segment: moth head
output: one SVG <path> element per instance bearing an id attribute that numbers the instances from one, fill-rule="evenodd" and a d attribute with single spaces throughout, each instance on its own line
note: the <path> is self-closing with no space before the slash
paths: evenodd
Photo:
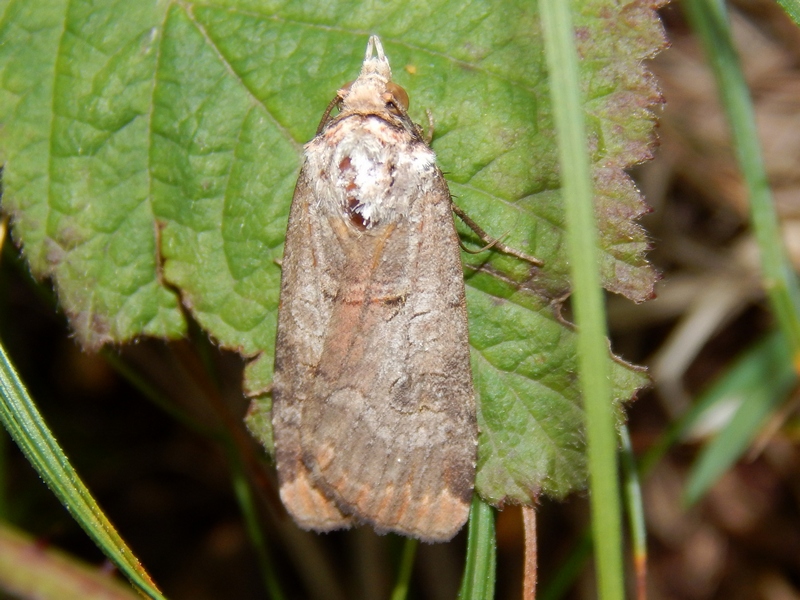
<path id="1" fill-rule="evenodd" d="M 341 100 L 343 110 L 372 111 L 377 113 L 388 110 L 393 114 L 398 116 L 406 114 L 409 104 L 408 94 L 402 87 L 393 82 L 389 62 L 384 52 L 381 42 L 377 36 L 371 36 L 368 43 L 365 58 L 358 78 L 344 86 L 338 91 L 338 96 Z"/>
<path id="2" fill-rule="evenodd" d="M 395 114 L 400 115 L 407 112 L 409 107 L 409 97 L 404 88 L 391 81 L 386 84 L 386 90 L 383 95 L 383 99 L 386 104 L 387 108 Z"/>
<path id="3" fill-rule="evenodd" d="M 389 80 L 385 86 L 385 90 L 380 96 L 385 106 L 389 111 L 398 116 L 407 113 L 410 103 L 408 94 L 403 87 Z M 348 95 L 352 87 L 357 80 L 349 82 L 339 90 L 338 95 L 340 99 L 344 100 Z"/>

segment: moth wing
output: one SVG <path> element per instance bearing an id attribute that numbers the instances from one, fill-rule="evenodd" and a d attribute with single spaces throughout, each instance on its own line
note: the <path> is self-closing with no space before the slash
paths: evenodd
<path id="1" fill-rule="evenodd" d="M 367 236 L 339 236 L 347 257 L 331 312 L 313 394 L 315 402 L 301 405 L 303 460 L 315 483 L 345 513 L 372 524 L 378 531 L 393 531 L 429 541 L 450 540 L 466 521 L 474 483 L 477 437 L 474 394 L 471 377 L 465 297 L 458 239 L 454 226 L 448 189 L 438 169 L 433 192 L 416 200 L 408 216 Z"/>
<path id="2" fill-rule="evenodd" d="M 342 267 L 342 261 L 326 250 L 326 229 L 318 227 L 314 215 L 314 201 L 305 165 L 298 179 L 291 206 L 284 250 L 273 384 L 273 425 L 276 459 L 282 502 L 297 522 L 304 528 L 325 531 L 351 526 L 352 519 L 342 514 L 335 505 L 314 483 L 310 473 L 303 462 L 300 435 L 302 405 L 313 401 L 315 371 L 323 351 L 324 335 L 333 308 L 331 288 L 336 286 L 333 275 Z"/>

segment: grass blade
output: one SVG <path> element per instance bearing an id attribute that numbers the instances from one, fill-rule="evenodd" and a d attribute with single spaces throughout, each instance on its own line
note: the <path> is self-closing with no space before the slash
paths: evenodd
<path id="1" fill-rule="evenodd" d="M 4 347 L 0 343 L 0 417 L 6 429 L 48 486 L 86 532 L 113 563 L 141 590 L 151 598 L 161 600 L 162 596 L 149 576 L 106 517 L 72 467 L 42 418 L 6 354 Z"/>
<path id="2" fill-rule="evenodd" d="M 796 0 L 777 0 L 779 4 L 795 23 L 800 27 L 800 1 Z"/>
<path id="3" fill-rule="evenodd" d="M 558 139 L 562 189 L 567 217 L 567 234 L 573 286 L 572 302 L 578 328 L 578 354 L 581 390 L 585 405 L 591 495 L 592 525 L 598 576 L 598 595 L 603 600 L 621 599 L 624 595 L 622 561 L 620 491 L 617 470 L 617 441 L 607 366 L 607 335 L 604 309 L 598 271 L 597 234 L 594 216 L 593 192 L 579 80 L 578 59 L 571 20 L 570 4 L 559 0 L 540 0 L 552 102 Z"/>
<path id="4" fill-rule="evenodd" d="M 796 383 L 797 379 L 784 337 L 779 334 L 772 334 L 749 350 L 729 368 L 726 374 L 701 396 L 696 405 L 704 409 L 692 412 L 693 418 L 687 421 L 683 429 L 688 431 L 702 421 L 707 419 L 711 411 L 725 410 L 725 406 L 736 405 L 733 416 L 701 453 L 689 476 L 684 496 L 684 503 L 690 505 L 697 501 L 746 450 L 766 419 L 785 398 Z"/>
<path id="5" fill-rule="evenodd" d="M 716 0 L 690 0 L 683 4 L 688 19 L 701 40 L 714 72 L 732 133 L 738 160 L 748 191 L 752 226 L 760 252 L 763 282 L 773 312 L 788 342 L 796 369 L 800 368 L 800 288 L 783 246 L 781 232 L 760 148 L 751 98 L 733 42 L 724 4 Z"/>

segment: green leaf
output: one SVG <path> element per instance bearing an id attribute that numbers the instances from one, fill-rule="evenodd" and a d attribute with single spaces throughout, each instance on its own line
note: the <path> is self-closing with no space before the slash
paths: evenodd
<path id="1" fill-rule="evenodd" d="M 13 215 L 15 238 L 22 243 L 35 276 L 53 276 L 62 303 L 80 340 L 92 349 L 108 341 L 123 341 L 142 334 L 172 337 L 180 336 L 185 328 L 175 293 L 165 286 L 158 273 L 157 241 L 151 199 L 150 145 L 153 80 L 160 40 L 158 5 L 150 3 L 109 2 L 100 6 L 85 2 L 50 1 L 38 3 L 6 2 L 0 27 L 0 62 L 3 83 L 0 99 L 5 196 L 3 207 Z"/>
<path id="2" fill-rule="evenodd" d="M 583 485 L 586 474 L 583 414 L 577 380 L 576 333 L 561 321 L 551 306 L 525 290 L 517 290 L 483 273 L 468 277 L 469 286 L 467 299 L 471 322 L 481 324 L 471 329 L 472 363 L 476 389 L 480 392 L 479 413 L 479 448 L 477 488 L 483 497 L 495 505 L 507 502 L 527 503 L 539 491 L 559 498 Z M 611 365 L 613 387 L 618 403 L 629 398 L 644 382 L 644 374 L 616 362 Z"/>
<path id="3" fill-rule="evenodd" d="M 546 263 L 540 271 L 496 251 L 465 257 L 474 370 L 482 426 L 478 490 L 493 502 L 528 502 L 539 490 L 561 496 L 584 480 L 582 414 L 573 376 L 574 334 L 559 317 L 560 301 L 570 289 L 551 112 L 535 3 L 511 1 L 502 4 L 418 0 L 370 5 L 344 1 L 130 3 L 51 0 L 44 2 L 5 2 L 0 23 L 0 145 L 6 161 L 4 209 L 14 216 L 14 234 L 38 277 L 51 277 L 78 337 L 88 349 L 149 334 L 174 339 L 186 331 L 181 304 L 219 344 L 255 358 L 248 366 L 244 388 L 256 398 L 249 427 L 270 448 L 269 399 L 283 236 L 303 143 L 314 135 L 320 116 L 337 89 L 357 75 L 369 31 L 381 36 L 397 82 L 409 91 L 414 119 L 425 124 L 427 108 L 435 119 L 434 147 L 457 202 L 492 235 Z M 653 8 L 635 3 L 621 7 L 609 0 L 576 2 L 593 163 L 604 287 L 639 301 L 650 297 L 655 275 L 642 257 L 648 241 L 634 219 L 646 209 L 624 168 L 650 157 L 653 119 L 647 107 L 661 100 L 641 62 L 665 43 Z M 626 400 L 645 382 L 641 374 L 614 362 L 614 397 Z"/>

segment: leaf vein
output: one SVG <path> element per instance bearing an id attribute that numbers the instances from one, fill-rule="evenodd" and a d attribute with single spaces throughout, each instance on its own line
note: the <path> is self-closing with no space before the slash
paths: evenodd
<path id="1" fill-rule="evenodd" d="M 276 117 L 269 108 L 255 93 L 247 84 L 246 82 L 233 67 L 226 57 L 221 51 L 218 45 L 206 29 L 196 18 L 191 8 L 186 8 L 186 12 L 187 16 L 203 37 L 226 69 L 240 84 L 254 103 L 262 107 L 265 113 L 281 134 L 295 149 L 299 153 L 302 149 L 302 145 Z"/>

